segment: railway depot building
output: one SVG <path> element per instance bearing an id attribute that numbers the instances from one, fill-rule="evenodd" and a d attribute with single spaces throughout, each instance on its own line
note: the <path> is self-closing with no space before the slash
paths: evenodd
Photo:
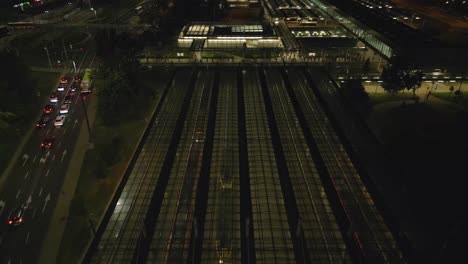
<path id="1" fill-rule="evenodd" d="M 267 48 L 276 49 L 282 49 L 284 46 L 281 39 L 271 26 L 264 24 L 218 24 L 196 23 L 191 23 L 183 27 L 178 39 L 178 48 L 189 48 L 193 50 L 214 49 L 263 49 Z"/>

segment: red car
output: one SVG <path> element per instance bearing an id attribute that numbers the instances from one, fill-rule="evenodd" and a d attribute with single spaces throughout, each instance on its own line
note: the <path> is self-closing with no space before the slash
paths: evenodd
<path id="1" fill-rule="evenodd" d="M 41 128 L 45 127 L 50 120 L 50 116 L 48 115 L 43 115 L 40 120 L 36 123 L 36 127 Z"/>
<path id="2" fill-rule="evenodd" d="M 47 114 L 48 114 L 52 112 L 53 112 L 54 108 L 54 106 L 49 104 L 50 105 L 46 105 L 43 109 L 43 112 Z"/>
<path id="3" fill-rule="evenodd" d="M 68 83 L 68 79 L 66 77 L 62 77 L 60 81 L 60 84 L 67 84 Z"/>
<path id="4" fill-rule="evenodd" d="M 54 142 L 56 138 L 54 135 L 53 137 L 44 139 L 42 143 L 41 142 L 41 147 L 44 148 L 50 148 L 52 147 Z"/>
<path id="5" fill-rule="evenodd" d="M 23 222 L 23 217 L 25 210 L 25 208 L 24 207 L 20 207 L 18 208 L 17 208 L 11 213 L 9 217 L 8 224 L 11 226 L 17 226 L 22 224 Z"/>

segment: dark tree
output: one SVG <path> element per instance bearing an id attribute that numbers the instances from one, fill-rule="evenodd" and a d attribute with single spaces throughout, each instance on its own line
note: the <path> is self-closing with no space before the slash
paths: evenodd
<path id="1" fill-rule="evenodd" d="M 0 94 L 0 98 L 8 98 L 8 100 L 0 100 L 0 111 L 8 111 L 20 115 L 30 109 L 35 99 L 35 89 L 34 84 L 29 66 L 25 63 L 23 59 L 17 55 L 14 51 L 10 50 L 0 51 Z"/>
<path id="2" fill-rule="evenodd" d="M 387 92 L 398 92 L 404 89 L 412 90 L 414 96 L 417 89 L 421 86 L 423 74 L 421 70 L 415 66 L 409 64 L 405 57 L 401 57 L 395 56 L 390 60 L 389 64 L 384 67 L 381 74 L 382 86 Z"/>
<path id="3" fill-rule="evenodd" d="M 361 81 L 357 80 L 348 80 L 343 86 L 343 92 L 344 94 L 356 109 L 359 112 L 364 115 L 366 115 L 370 112 L 371 108 L 370 98 L 363 85 Z"/>
<path id="4" fill-rule="evenodd" d="M 395 68 L 390 66 L 391 65 L 386 65 L 383 69 L 381 74 L 382 86 L 385 91 L 392 93 L 401 91 L 403 89 L 401 85 L 401 78 L 400 74 Z"/>
<path id="5" fill-rule="evenodd" d="M 0 135 L 5 134 L 10 126 L 10 122 L 16 117 L 16 115 L 10 112 L 0 112 Z"/>
<path id="6" fill-rule="evenodd" d="M 408 90 L 412 90 L 413 92 L 413 97 L 415 97 L 415 91 L 421 87 L 423 74 L 421 70 L 420 69 L 416 69 L 408 70 L 410 69 L 403 71 L 402 72 L 402 87 L 406 88 Z"/>
<path id="7" fill-rule="evenodd" d="M 107 60 L 112 59 L 115 49 L 115 44 L 117 40 L 116 33 L 114 29 L 102 29 L 97 32 L 95 36 L 96 50 L 96 55 L 105 60 Z"/>
<path id="8" fill-rule="evenodd" d="M 95 81 L 95 84 L 99 98 L 98 102 L 99 112 L 105 124 L 112 125 L 121 119 L 130 116 L 134 113 L 136 97 L 135 89 L 133 88 L 132 83 L 124 71 L 115 69 L 105 65 L 101 65 L 97 70 L 93 77 Z"/>

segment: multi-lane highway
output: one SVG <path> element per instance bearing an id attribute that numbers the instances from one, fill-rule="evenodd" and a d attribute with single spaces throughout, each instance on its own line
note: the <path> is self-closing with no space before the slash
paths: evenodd
<path id="1" fill-rule="evenodd" d="M 45 238 L 48 231 L 55 227 L 49 225 L 58 199 L 60 199 L 62 185 L 74 147 L 86 148 L 88 146 L 76 146 L 76 142 L 84 116 L 83 105 L 80 98 L 80 91 L 71 92 L 70 88 L 74 75 L 82 75 L 83 70 L 92 66 L 95 56 L 91 54 L 84 54 L 81 58 L 76 72 L 73 70 L 64 75 L 69 79 L 64 91 L 57 92 L 57 86 L 51 87 L 51 91 L 59 93 L 59 97 L 53 112 L 48 114 L 51 118 L 46 127 L 40 128 L 33 132 L 22 150 L 20 157 L 16 160 L 13 168 L 0 187 L 0 263 L 36 263 Z M 54 120 L 59 114 L 60 107 L 64 102 L 66 94 L 74 94 L 64 124 L 59 127 L 54 127 Z M 7 223 L 11 213 L 18 207 L 24 207 L 25 211 L 21 225 L 13 226 Z M 56 138 L 51 148 L 47 149 L 40 146 L 44 139 L 54 137 Z M 83 97 L 84 106 L 91 99 Z M 37 107 L 37 112 L 42 111 L 43 104 Z"/>
<path id="2" fill-rule="evenodd" d="M 235 263 L 253 261 L 260 263 L 350 263 L 354 260 L 362 260 L 371 263 L 405 263 L 401 252 L 323 109 L 316 97 L 308 80 L 308 72 L 302 68 L 264 67 L 236 67 L 196 68 L 176 67 L 175 73 L 158 84 L 167 87 L 159 101 L 152 124 L 123 182 L 124 186 L 115 199 L 87 256 L 92 263 L 128 263 L 133 260 L 142 263 L 159 263 L 204 262 Z"/>

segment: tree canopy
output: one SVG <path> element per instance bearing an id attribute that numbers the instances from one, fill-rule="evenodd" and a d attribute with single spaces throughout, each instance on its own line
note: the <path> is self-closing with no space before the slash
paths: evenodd
<path id="1" fill-rule="evenodd" d="M 10 112 L 0 112 L 0 134 L 2 134 L 6 133 L 6 132 L 10 126 L 10 121 L 16 117 L 16 115 Z"/>
<path id="2" fill-rule="evenodd" d="M 8 100 L 0 100 L 0 109 L 6 109 L 13 112 L 29 105 L 34 98 L 34 86 L 29 66 L 24 61 L 21 57 L 17 56 L 16 53 L 10 50 L 3 51 L 0 51 L 0 98 L 8 98 Z"/>
<path id="3" fill-rule="evenodd" d="M 384 67 L 381 74 L 382 86 L 386 92 L 398 92 L 405 89 L 414 91 L 413 92 L 414 95 L 416 91 L 421 85 L 423 74 L 421 70 L 414 65 L 409 64 L 405 58 L 401 57 L 395 57 L 390 60 L 389 64 Z"/>
<path id="4" fill-rule="evenodd" d="M 357 111 L 364 115 L 368 114 L 370 112 L 371 108 L 370 98 L 360 80 L 348 80 L 343 86 L 343 92 L 345 96 L 349 99 L 354 106 Z"/>
<path id="5" fill-rule="evenodd" d="M 98 103 L 100 110 L 99 112 L 105 124 L 112 124 L 116 122 L 121 118 L 126 117 L 132 114 L 135 107 L 136 94 L 134 89 L 132 87 L 132 83 L 125 72 L 122 70 L 114 69 L 105 64 L 98 67 L 94 75 L 95 81 L 95 85 L 97 88 L 97 93 L 99 97 Z"/>

